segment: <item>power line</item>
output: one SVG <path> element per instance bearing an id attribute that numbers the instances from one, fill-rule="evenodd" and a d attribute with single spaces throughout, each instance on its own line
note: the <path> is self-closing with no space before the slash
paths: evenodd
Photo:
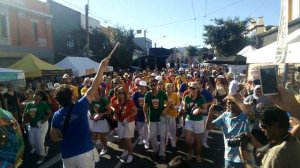
<path id="1" fill-rule="evenodd" d="M 205 25 L 207 14 L 207 0 L 205 0 L 205 7 L 204 14 L 203 27 Z"/>
<path id="2" fill-rule="evenodd" d="M 235 2 L 234 2 L 223 7 L 213 11 L 207 14 L 206 15 L 206 16 L 211 15 L 218 12 L 223 10 L 229 7 L 231 7 L 238 4 L 239 3 L 240 3 L 245 0 L 240 0 Z M 201 17 L 200 15 L 199 17 Z"/>

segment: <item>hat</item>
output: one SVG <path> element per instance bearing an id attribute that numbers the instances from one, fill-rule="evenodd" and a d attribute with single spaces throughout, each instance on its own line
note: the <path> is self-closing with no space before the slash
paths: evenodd
<path id="1" fill-rule="evenodd" d="M 190 74 L 187 75 L 188 78 L 192 78 L 192 75 Z"/>
<path id="2" fill-rule="evenodd" d="M 124 73 L 124 76 L 129 76 L 129 74 L 128 73 Z"/>
<path id="3" fill-rule="evenodd" d="M 113 84 L 119 84 L 120 82 L 121 81 L 117 78 L 114 78 L 113 80 Z"/>
<path id="4" fill-rule="evenodd" d="M 65 74 L 61 77 L 64 78 L 69 78 L 71 77 L 67 74 Z"/>
<path id="5" fill-rule="evenodd" d="M 157 76 L 154 78 L 158 81 L 161 81 L 162 80 L 162 76 Z"/>
<path id="6" fill-rule="evenodd" d="M 190 82 L 188 86 L 194 88 L 198 88 L 199 86 L 200 85 L 196 82 Z"/>
<path id="7" fill-rule="evenodd" d="M 232 78 L 233 79 L 234 78 L 234 74 L 231 72 L 230 71 L 227 75 L 227 78 Z"/>
<path id="8" fill-rule="evenodd" d="M 188 67 L 187 69 L 185 69 L 186 72 L 190 72 L 189 71 Z"/>
<path id="9" fill-rule="evenodd" d="M 140 78 L 136 78 L 135 81 L 136 84 L 140 84 L 138 83 L 142 80 Z"/>
<path id="10" fill-rule="evenodd" d="M 149 80 L 149 84 L 150 83 L 156 82 L 157 84 L 158 80 L 154 78 L 150 78 Z"/>
<path id="11" fill-rule="evenodd" d="M 147 82 L 142 80 L 143 81 L 139 81 L 139 86 L 145 86 L 146 87 L 147 86 Z"/>
<path id="12" fill-rule="evenodd" d="M 222 75 L 220 75 L 216 78 L 220 78 L 224 79 L 224 76 Z"/>
<path id="13" fill-rule="evenodd" d="M 178 72 L 179 71 L 184 71 L 184 69 L 183 68 L 179 68 Z"/>
<path id="14" fill-rule="evenodd" d="M 157 75 L 155 73 L 151 73 L 150 75 L 151 77 L 155 77 Z"/>

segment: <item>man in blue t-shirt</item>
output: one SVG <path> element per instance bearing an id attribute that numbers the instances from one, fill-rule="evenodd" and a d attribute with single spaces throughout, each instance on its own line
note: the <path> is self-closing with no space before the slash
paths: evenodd
<path id="1" fill-rule="evenodd" d="M 145 114 L 143 110 L 143 108 L 145 101 L 144 97 L 147 91 L 147 82 L 145 81 L 140 81 L 138 85 L 139 90 L 133 94 L 132 99 L 136 106 L 138 111 L 136 118 L 137 126 L 140 138 L 140 140 L 138 144 L 140 145 L 144 144 L 145 149 L 148 149 L 149 147 L 149 136 L 148 125 L 146 121 L 145 123 Z"/>
<path id="2" fill-rule="evenodd" d="M 108 64 L 109 57 L 102 60 L 99 66 L 98 71 L 91 86 L 83 97 L 77 102 L 73 104 L 72 101 L 72 92 L 70 88 L 66 85 L 62 85 L 56 89 L 56 99 L 62 107 L 61 109 L 56 112 L 53 116 L 52 123 L 52 127 L 50 133 L 51 139 L 54 141 L 60 141 L 62 159 L 64 168 L 72 168 L 76 167 L 93 168 L 95 167 L 95 162 L 99 161 L 99 155 L 97 151 L 94 147 L 90 134 L 87 115 L 89 108 L 91 102 L 92 102 L 94 93 L 97 93 L 98 87 L 100 84 L 103 74 Z"/>
<path id="3" fill-rule="evenodd" d="M 219 127 L 223 127 L 223 131 L 225 148 L 225 152 L 224 156 L 225 160 L 225 168 L 235 167 L 238 168 L 244 168 L 244 165 L 240 157 L 239 152 L 239 147 L 230 147 L 227 143 L 227 139 L 231 138 L 243 132 L 250 133 L 252 124 L 255 119 L 255 115 L 253 111 L 242 103 L 241 99 L 238 95 L 234 94 L 235 95 L 229 95 L 225 98 L 227 101 L 227 106 L 228 110 L 219 116 L 219 117 L 212 121 L 213 117 L 216 112 L 213 105 L 209 108 L 209 112 L 207 122 L 206 128 L 209 129 L 213 126 Z"/>

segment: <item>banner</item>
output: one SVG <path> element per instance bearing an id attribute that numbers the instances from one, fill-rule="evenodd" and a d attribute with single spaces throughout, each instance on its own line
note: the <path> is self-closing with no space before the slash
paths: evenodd
<path id="1" fill-rule="evenodd" d="M 287 47 L 288 26 L 288 0 L 281 0 L 281 6 L 280 21 L 278 29 L 277 43 L 277 47 L 276 54 L 274 62 L 276 64 L 285 63 Z"/>

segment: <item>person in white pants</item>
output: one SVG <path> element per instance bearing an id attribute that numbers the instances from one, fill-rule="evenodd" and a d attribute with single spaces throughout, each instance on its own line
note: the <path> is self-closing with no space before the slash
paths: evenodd
<path id="1" fill-rule="evenodd" d="M 149 130 L 148 123 L 145 122 L 145 117 L 143 109 L 144 103 L 144 97 L 147 90 L 147 82 L 145 81 L 139 81 L 138 85 L 138 91 L 136 92 L 132 95 L 132 99 L 136 106 L 138 112 L 136 116 L 136 122 L 138 131 L 140 138 L 138 145 L 140 145 L 144 144 L 145 149 L 148 149 L 149 147 Z"/>
<path id="2" fill-rule="evenodd" d="M 39 156 L 39 161 L 38 159 L 37 164 L 41 164 L 46 156 L 48 152 L 49 147 L 45 147 L 45 138 L 49 127 L 48 120 L 51 117 L 52 113 L 50 108 L 49 105 L 41 100 L 42 99 L 41 95 L 42 95 L 41 91 L 36 91 L 33 96 L 34 101 L 27 104 L 24 111 L 23 122 L 23 124 L 28 126 L 28 134 L 29 132 L 28 138 L 32 148 L 31 153 L 37 152 Z"/>
<path id="3" fill-rule="evenodd" d="M 144 112 L 146 117 L 145 116 L 146 121 L 148 121 L 148 117 L 149 115 L 150 126 L 149 124 L 150 130 L 150 138 L 151 144 L 153 148 L 153 154 L 156 155 L 158 151 L 159 152 L 159 156 L 161 160 L 165 160 L 166 158 L 165 150 L 166 126 L 166 111 L 170 108 L 171 104 L 168 103 L 165 107 L 164 104 L 168 99 L 167 94 L 163 91 L 158 89 L 157 82 L 158 82 L 155 78 L 151 78 L 150 81 L 151 91 L 147 92 L 145 96 Z M 160 144 L 158 148 L 158 146 L 157 137 L 158 133 L 160 136 Z"/>
<path id="4" fill-rule="evenodd" d="M 174 84 L 172 83 L 167 83 L 166 85 L 166 89 L 168 97 L 168 102 L 171 104 L 169 110 L 166 111 L 167 121 L 167 131 L 166 144 L 168 144 L 169 137 L 171 140 L 171 144 L 173 148 L 176 147 L 176 139 L 177 141 L 176 134 L 176 118 L 178 114 L 177 111 L 179 107 L 180 103 L 179 95 L 175 92 L 174 91 Z"/>

